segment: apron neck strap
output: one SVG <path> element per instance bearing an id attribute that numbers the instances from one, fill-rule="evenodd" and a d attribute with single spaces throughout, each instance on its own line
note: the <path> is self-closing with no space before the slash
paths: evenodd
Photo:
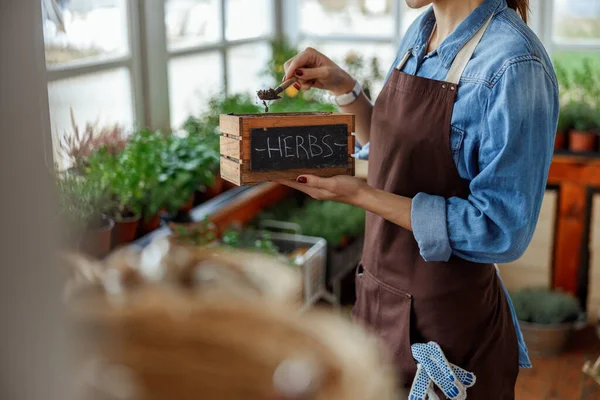
<path id="1" fill-rule="evenodd" d="M 463 47 L 457 54 L 449 70 L 445 80 L 450 83 L 457 85 L 458 84 L 463 73 L 475 50 L 492 19 L 494 14 L 492 14 L 485 23 Z"/>

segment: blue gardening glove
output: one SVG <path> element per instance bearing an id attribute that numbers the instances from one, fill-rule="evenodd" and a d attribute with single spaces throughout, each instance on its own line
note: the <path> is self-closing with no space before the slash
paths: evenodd
<path id="1" fill-rule="evenodd" d="M 420 364 L 422 371 L 426 372 L 430 380 L 441 389 L 448 398 L 458 400 L 462 400 L 466 399 L 466 388 L 473 386 L 476 379 L 475 375 L 467 371 L 448 362 L 438 344 L 433 342 L 425 344 L 415 344 L 411 346 L 413 357 L 418 362 L 418 372 Z M 425 399 L 428 391 L 421 391 L 422 384 L 415 384 L 425 379 L 416 375 L 411 392 L 412 397 L 414 391 L 415 400 Z M 428 388 L 432 385 L 425 385 Z"/>
<path id="2" fill-rule="evenodd" d="M 421 364 L 417 364 L 417 372 L 413 381 L 410 392 L 409 396 L 409 400 L 439 400 L 438 396 L 434 393 L 433 383 L 429 376 Z"/>

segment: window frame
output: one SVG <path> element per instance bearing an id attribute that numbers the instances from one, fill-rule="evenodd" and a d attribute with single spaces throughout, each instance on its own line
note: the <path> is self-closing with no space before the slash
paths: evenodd
<path id="1" fill-rule="evenodd" d="M 175 58 L 212 52 L 218 52 L 222 62 L 222 73 L 223 90 L 229 93 L 228 72 L 228 61 L 230 50 L 238 46 L 264 43 L 275 38 L 287 37 L 291 42 L 296 44 L 306 41 L 340 43 L 373 43 L 390 44 L 395 48 L 399 47 L 406 27 L 402 27 L 404 8 L 401 0 L 393 1 L 394 34 L 389 36 L 345 35 L 324 36 L 309 34 L 301 31 L 298 15 L 300 8 L 300 0 L 269 0 L 271 27 L 269 34 L 246 39 L 230 40 L 226 38 L 227 0 L 218 0 L 221 27 L 218 42 L 172 49 L 168 49 L 165 20 L 165 2 L 154 0 L 127 0 L 126 5 L 129 51 L 129 55 L 87 60 L 80 60 L 58 65 L 46 65 L 46 83 L 124 67 L 130 72 L 132 100 L 133 120 L 138 124 L 152 129 L 171 130 L 168 69 L 169 62 Z M 567 43 L 553 39 L 553 23 L 554 1 L 542 0 L 532 0 L 530 25 L 540 38 L 551 55 L 553 51 L 576 50 L 589 52 L 600 51 L 600 43 Z"/>
<path id="2" fill-rule="evenodd" d="M 227 0 L 219 0 L 219 16 L 221 24 L 218 41 L 214 43 L 196 45 L 173 49 L 168 49 L 165 19 L 165 2 L 154 0 L 126 0 L 125 5 L 129 50 L 129 55 L 86 60 L 79 60 L 57 65 L 46 65 L 47 84 L 57 81 L 125 67 L 129 71 L 134 114 L 133 119 L 138 124 L 152 129 L 171 130 L 168 67 L 170 60 L 182 57 L 217 51 L 222 61 L 223 90 L 228 92 L 228 64 L 229 50 L 237 46 L 266 42 L 281 34 L 282 26 L 276 21 L 281 21 L 283 0 L 270 0 L 271 25 L 269 34 L 246 39 L 230 40 L 226 38 Z"/>

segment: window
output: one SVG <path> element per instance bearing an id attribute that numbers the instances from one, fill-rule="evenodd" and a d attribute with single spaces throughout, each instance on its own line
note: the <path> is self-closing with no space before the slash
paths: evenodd
<path id="1" fill-rule="evenodd" d="M 258 0 L 250 2 L 245 0 L 40 0 L 44 18 L 43 22 L 52 132 L 56 160 L 60 167 L 68 167 L 68 162 L 60 155 L 59 143 L 67 136 L 93 125 L 98 130 L 118 124 L 127 132 L 137 126 L 146 126 L 155 129 L 177 128 L 191 115 L 197 115 L 205 110 L 209 98 L 215 94 L 254 91 L 261 87 L 261 75 L 271 55 L 268 40 L 272 39 L 274 32 L 273 0 Z"/>
<path id="2" fill-rule="evenodd" d="M 59 143 L 77 130 L 82 131 L 87 127 L 93 127 L 93 133 L 116 124 L 125 129 L 133 127 L 137 114 L 134 105 L 136 101 L 133 88 L 132 53 L 130 35 L 130 2 L 123 0 L 42 0 L 43 22 L 46 60 L 49 81 L 48 86 L 52 136 L 54 147 L 55 160 L 60 167 L 68 167 L 67 162 L 59 150 Z"/>
<path id="3" fill-rule="evenodd" d="M 165 23 L 168 40 L 168 52 L 162 56 L 168 63 L 168 76 L 169 102 L 163 106 L 170 109 L 170 126 L 178 127 L 191 115 L 197 115 L 205 110 L 210 97 L 223 93 L 252 92 L 260 88 L 262 71 L 270 57 L 270 50 L 266 40 L 271 39 L 273 32 L 272 0 L 256 0 L 251 2 L 244 0 L 166 0 L 165 5 Z"/>
<path id="4" fill-rule="evenodd" d="M 399 44 L 407 29 L 425 9 L 410 9 L 404 0 L 57 0 L 40 0 L 42 8 L 52 133 L 55 143 L 75 131 L 74 124 L 82 130 L 87 124 L 97 124 L 99 129 L 118 124 L 126 130 L 138 126 L 160 129 L 176 128 L 191 115 L 197 115 L 206 109 L 208 99 L 215 94 L 253 93 L 269 83 L 263 73 L 272 55 L 269 40 L 286 35 L 297 47 L 314 46 L 367 82 L 373 99 L 377 95 L 394 58 Z M 552 53 L 553 58 L 568 69 L 578 67 L 584 58 L 591 58 L 600 66 L 600 2 L 596 0 L 532 0 L 532 26 Z"/>
<path id="5" fill-rule="evenodd" d="M 393 2 L 389 0 L 302 0 L 300 5 L 301 29 L 305 34 L 326 36 L 333 35 L 354 35 L 385 37 L 392 37 L 394 33 Z"/>
<path id="6" fill-rule="evenodd" d="M 165 21 L 168 46 L 170 50 L 213 43 L 217 43 L 220 39 L 222 27 L 222 21 L 219 2 L 218 0 L 165 0 Z"/>
<path id="7" fill-rule="evenodd" d="M 44 15 L 44 26 L 46 61 L 48 65 L 62 65 L 82 61 L 99 60 L 110 58 L 122 57 L 129 54 L 127 11 L 125 0 L 94 0 L 88 1 L 42 0 Z"/>
<path id="8" fill-rule="evenodd" d="M 196 55 L 184 56 L 173 58 L 169 63 L 169 85 L 171 120 L 171 127 L 179 127 L 191 115 L 197 115 L 204 111 L 208 99 L 222 90 L 223 83 L 222 66 L 222 58 L 219 52 L 211 52 Z"/>
<path id="9" fill-rule="evenodd" d="M 546 45 L 550 47 L 552 51 L 553 60 L 568 71 L 575 69 L 581 66 L 584 59 L 591 59 L 600 69 L 600 3 L 596 0 L 555 0 L 541 3 L 541 10 L 546 15 L 552 15 L 551 25 L 543 39 Z"/>
<path id="10" fill-rule="evenodd" d="M 596 0 L 554 0 L 553 25 L 553 39 L 559 42 L 600 43 L 600 2 Z"/>
<path id="11" fill-rule="evenodd" d="M 271 0 L 226 0 L 226 39 L 229 41 L 244 39 L 257 38 L 271 35 L 273 31 L 273 17 L 272 13 Z"/>
<path id="12" fill-rule="evenodd" d="M 300 16 L 299 28 L 302 46 L 313 46 L 346 68 L 353 68 L 354 75 L 358 75 L 370 86 L 371 98 L 375 98 L 382 86 L 385 77 L 395 58 L 399 42 L 410 25 L 427 8 L 415 9 L 409 8 L 404 1 L 382 0 L 299 0 L 299 10 L 296 14 Z M 378 70 L 374 71 L 373 64 L 374 62 Z M 348 66 L 348 61 L 352 62 L 353 66 Z"/>
<path id="13" fill-rule="evenodd" d="M 263 73 L 271 57 L 271 48 L 265 41 L 251 44 L 236 46 L 229 49 L 227 60 L 228 64 L 227 68 L 228 76 L 228 90 L 230 94 L 235 93 L 252 93 L 258 89 L 270 84 L 270 82 L 266 82 Z"/>

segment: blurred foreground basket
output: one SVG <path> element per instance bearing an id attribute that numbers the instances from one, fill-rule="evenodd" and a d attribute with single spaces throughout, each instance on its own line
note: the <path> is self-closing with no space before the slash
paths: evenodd
<path id="1" fill-rule="evenodd" d="M 130 248 L 122 250 L 101 265 L 71 256 L 67 271 L 70 284 L 67 300 L 77 339 L 77 398 L 98 400 L 119 399 L 154 400 L 178 399 L 255 400 L 278 399 L 353 400 L 390 400 L 398 398 L 396 377 L 387 353 L 378 341 L 343 317 L 323 310 L 299 311 L 302 304 L 301 277 L 286 265 L 256 253 L 232 252 L 216 249 L 193 252 L 165 248 L 163 242 L 143 253 Z"/>

